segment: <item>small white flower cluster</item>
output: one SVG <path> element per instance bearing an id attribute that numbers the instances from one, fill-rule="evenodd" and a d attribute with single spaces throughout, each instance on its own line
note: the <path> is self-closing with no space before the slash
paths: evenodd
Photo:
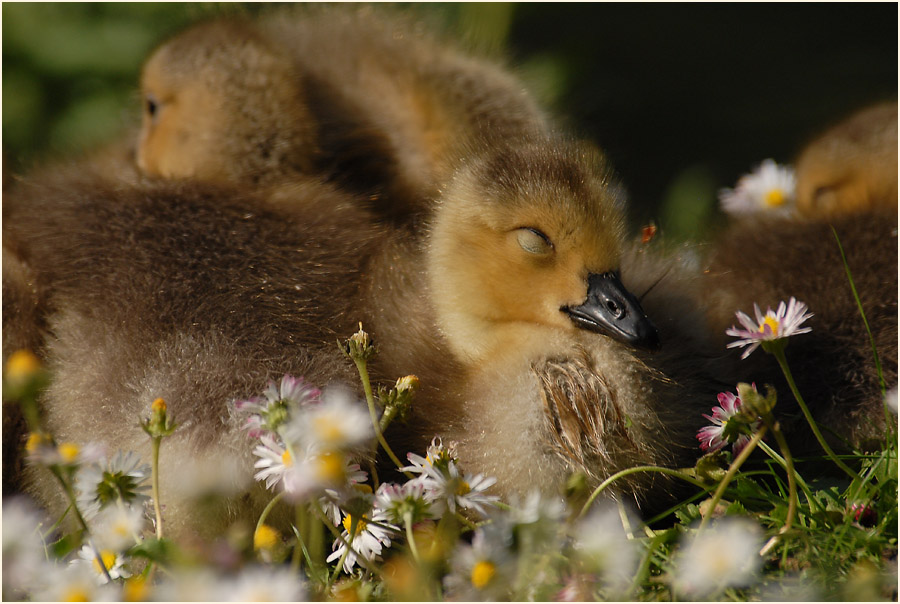
<path id="1" fill-rule="evenodd" d="M 255 398 L 234 403 L 234 409 L 240 413 L 249 413 L 246 424 L 251 436 L 260 442 L 253 450 L 257 458 L 255 479 L 265 482 L 267 489 L 281 489 L 288 499 L 295 502 L 308 501 L 323 494 L 328 490 L 337 491 L 363 479 L 358 473 L 360 467 L 350 463 L 350 456 L 366 447 L 374 437 L 371 421 L 365 407 L 359 404 L 345 391 L 334 389 L 324 394 L 301 379 L 285 375 L 278 387 L 270 382 L 264 398 Z"/>
<path id="2" fill-rule="evenodd" d="M 449 447 L 444 447 L 440 439 L 436 437 L 428 448 L 426 458 L 409 452 L 407 458 L 412 464 L 401 469 L 419 475 L 414 480 L 421 483 L 426 501 L 431 504 L 433 513 L 438 517 L 448 510 L 454 514 L 458 508 L 474 510 L 482 515 L 486 514 L 484 505 L 493 504 L 499 498 L 483 493 L 496 482 L 496 478 L 469 474 L 462 474 L 459 469 L 455 443 L 451 443 Z"/>

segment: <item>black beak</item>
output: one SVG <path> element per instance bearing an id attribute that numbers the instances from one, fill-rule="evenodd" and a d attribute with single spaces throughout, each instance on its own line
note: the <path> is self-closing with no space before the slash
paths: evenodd
<path id="1" fill-rule="evenodd" d="M 636 298 L 625 289 L 616 273 L 610 272 L 602 274 L 590 274 L 588 278 L 588 290 L 586 302 L 578 306 L 562 308 L 577 326 L 583 329 L 607 335 L 632 345 L 650 350 L 656 350 L 659 346 L 659 336 L 656 328 L 647 317 Z"/>

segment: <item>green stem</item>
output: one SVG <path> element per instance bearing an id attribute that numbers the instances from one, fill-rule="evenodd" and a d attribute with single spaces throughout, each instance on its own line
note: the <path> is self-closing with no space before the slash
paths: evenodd
<path id="1" fill-rule="evenodd" d="M 792 525 L 797 512 L 798 495 L 797 491 L 796 474 L 791 453 L 787 443 L 780 429 L 780 426 L 769 411 L 762 417 L 774 436 L 779 447 L 784 455 L 785 468 L 787 476 L 789 491 L 789 502 L 787 515 L 785 523 L 776 536 L 775 535 L 760 553 L 764 556 L 777 542 L 779 537 L 789 531 Z"/>
<path id="2" fill-rule="evenodd" d="M 77 501 L 72 486 L 62 475 L 58 468 L 50 468 L 52 473 L 60 483 L 69 502 L 72 510 L 80 526 L 84 533 L 86 539 L 94 554 L 95 559 L 108 581 L 112 582 L 113 580 L 105 564 L 99 551 L 93 543 L 90 537 L 90 531 L 77 505 Z"/>
<path id="3" fill-rule="evenodd" d="M 772 351 L 782 370 L 787 380 L 789 386 L 816 438 L 830 459 L 852 478 L 862 480 L 859 475 L 836 456 L 825 440 L 820 431 L 796 385 L 789 368 L 782 348 L 779 347 Z"/>
<path id="4" fill-rule="evenodd" d="M 729 469 L 726 474 L 720 482 L 718 487 L 710 501 L 708 512 L 704 515 L 698 528 L 698 533 L 703 530 L 713 515 L 716 507 L 721 499 L 727 486 L 737 473 L 739 469 L 759 443 L 767 430 L 767 426 L 762 426 L 754 435 L 737 457 L 733 461 Z"/>
<path id="5" fill-rule="evenodd" d="M 412 530 L 412 518 L 411 513 L 408 511 L 403 515 L 407 538 L 412 556 L 416 563 L 420 563 L 420 559 L 416 544 Z"/>
<path id="6" fill-rule="evenodd" d="M 295 572 L 299 570 L 302 556 L 302 546 L 308 539 L 309 526 L 308 517 L 304 510 L 302 504 L 295 506 L 295 523 L 297 527 L 297 531 L 299 536 L 292 552 L 291 569 Z"/>
<path id="7" fill-rule="evenodd" d="M 159 487 L 159 457 L 160 445 L 162 437 L 151 437 L 152 449 L 152 491 L 156 522 L 156 535 L 157 539 L 162 539 L 163 534 L 161 509 Z"/>
<path id="8" fill-rule="evenodd" d="M 825 511 L 813 496 L 811 490 L 807 484 L 799 474 L 795 473 L 797 484 L 804 493 L 811 508 L 815 507 L 821 511 Z M 787 471 L 787 461 L 767 444 L 761 440 L 758 446 L 762 450 L 771 458 L 783 468 Z"/>
<path id="9" fill-rule="evenodd" d="M 677 470 L 655 466 L 638 466 L 622 470 L 605 479 L 592 493 L 579 514 L 578 518 L 584 517 L 593 503 L 599 495 L 604 490 L 615 481 L 626 476 L 640 472 L 656 472 L 676 477 L 691 483 L 698 487 L 705 488 L 704 483 L 683 472 Z"/>
<path id="10" fill-rule="evenodd" d="M 398 468 L 404 467 L 392 450 L 386 441 L 380 428 L 380 424 L 375 406 L 374 398 L 366 365 L 366 361 L 354 359 L 359 374 L 363 385 L 372 423 L 378 442 Z M 403 472 L 409 480 L 415 477 L 408 472 Z"/>
<path id="11" fill-rule="evenodd" d="M 337 563 L 333 573 L 326 586 L 326 594 L 329 592 L 343 566 L 344 563 L 351 549 L 355 537 L 359 519 L 355 516 L 351 515 L 351 519 L 349 531 L 349 542 L 345 542 L 345 549 Z"/>
<path id="12" fill-rule="evenodd" d="M 254 537 L 261 527 L 265 524 L 265 520 L 278 501 L 282 499 L 286 493 L 284 490 L 273 497 L 263 510 L 257 523 L 254 533 Z"/>
<path id="13" fill-rule="evenodd" d="M 842 260 L 852 293 L 864 324 L 871 346 L 877 373 L 879 377 L 882 394 L 886 394 L 886 384 L 884 378 L 879 356 L 876 348 L 875 341 L 873 336 L 852 277 L 851 271 L 847 262 L 845 254 L 836 230 L 831 226 Z M 888 425 L 892 424 L 888 415 Z"/>

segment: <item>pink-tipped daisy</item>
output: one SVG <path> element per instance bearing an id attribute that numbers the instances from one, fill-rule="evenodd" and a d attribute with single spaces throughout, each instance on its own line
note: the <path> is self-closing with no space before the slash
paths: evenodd
<path id="1" fill-rule="evenodd" d="M 758 305 L 754 304 L 756 320 L 751 319 L 748 315 L 740 311 L 735 314 L 744 329 L 740 329 L 734 326 L 726 330 L 727 334 L 741 339 L 727 344 L 728 348 L 748 346 L 741 358 L 745 358 L 762 344 L 787 338 L 791 336 L 811 332 L 811 327 L 800 327 L 803 322 L 812 317 L 813 313 L 807 313 L 808 305 L 791 297 L 788 303 L 780 302 L 777 311 L 773 311 L 770 306 L 764 316 Z"/>
<path id="2" fill-rule="evenodd" d="M 730 214 L 749 214 L 759 212 L 773 212 L 781 214 L 791 214 L 794 210 L 796 180 L 792 168 L 778 165 L 773 159 L 767 159 L 752 173 L 741 177 L 734 189 L 724 188 L 718 194 L 723 211 Z"/>
<path id="3" fill-rule="evenodd" d="M 712 423 L 712 425 L 702 427 L 697 433 L 697 437 L 700 441 L 700 447 L 705 451 L 718 451 L 730 443 L 733 445 L 733 452 L 737 456 L 750 440 L 748 432 L 756 429 L 760 423 L 758 419 L 751 425 L 739 415 L 741 411 L 742 402 L 739 397 L 729 392 L 718 393 L 718 401 L 721 405 L 712 408 L 712 415 L 702 415 Z"/>

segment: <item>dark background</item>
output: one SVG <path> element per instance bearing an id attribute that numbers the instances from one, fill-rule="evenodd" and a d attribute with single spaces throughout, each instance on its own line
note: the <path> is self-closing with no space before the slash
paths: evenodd
<path id="1" fill-rule="evenodd" d="M 811 136 L 858 107 L 897 96 L 897 3 L 860 4 L 592 4 L 530 3 L 396 5 L 416 13 L 483 53 L 507 58 L 537 97 L 577 133 L 596 142 L 607 151 L 632 195 L 631 215 L 635 226 L 654 219 L 671 238 L 700 238 L 719 218 L 715 193 L 768 157 L 787 163 Z M 20 172 L 49 157 L 65 156 L 115 138 L 138 120 L 137 80 L 141 62 L 154 45 L 192 21 L 223 13 L 256 13 L 266 5 L 209 3 L 195 4 L 16 4 L 3 3 L 3 149 L 6 174 Z"/>

